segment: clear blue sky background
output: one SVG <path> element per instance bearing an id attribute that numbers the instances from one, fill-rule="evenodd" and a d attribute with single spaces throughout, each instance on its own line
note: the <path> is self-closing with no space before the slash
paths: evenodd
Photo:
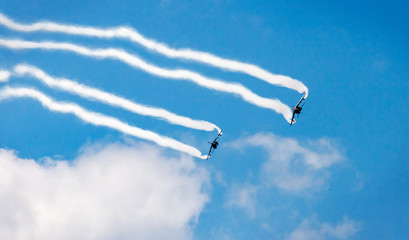
<path id="1" fill-rule="evenodd" d="M 409 163 L 407 142 L 409 134 L 408 112 L 409 74 L 409 3 L 405 1 L 174 1 L 22 1 L 2 0 L 0 4 L 0 12 L 20 22 L 30 23 L 42 20 L 102 27 L 130 25 L 144 35 L 177 48 L 190 48 L 213 53 L 220 56 L 256 64 L 274 73 L 287 75 L 300 80 L 309 87 L 310 94 L 302 114 L 291 129 L 281 116 L 269 110 L 258 108 L 230 95 L 212 92 L 185 81 L 174 81 L 155 77 L 113 60 L 95 60 L 68 53 L 57 52 L 0 50 L 0 67 L 7 69 L 18 63 L 24 62 L 35 65 L 56 76 L 65 76 L 95 87 L 107 90 L 148 105 L 159 106 L 180 114 L 212 122 L 225 129 L 221 147 L 210 161 L 199 163 L 212 171 L 211 201 L 206 205 L 194 229 L 195 239 L 210 239 L 221 230 L 235 239 L 280 239 L 294 229 L 305 218 L 317 218 L 322 222 L 337 223 L 345 216 L 360 223 L 362 227 L 351 239 L 407 239 L 409 235 Z M 256 216 L 250 216 L 242 209 L 226 206 L 228 188 L 233 185 L 260 185 L 259 171 L 266 158 L 259 149 L 252 146 L 236 152 L 231 143 L 258 133 L 273 133 L 278 136 L 296 139 L 300 145 L 324 137 L 334 142 L 346 161 L 330 170 L 325 187 L 307 193 L 291 195 L 269 188 L 257 193 Z M 20 157 L 39 158 L 49 156 L 72 160 L 84 144 L 101 141 L 118 141 L 124 135 L 112 130 L 87 125 L 73 116 L 53 113 L 43 109 L 39 103 L 28 99 L 0 102 L 0 147 L 18 150 Z M 194 63 L 168 59 L 134 44 L 121 40 L 110 41 L 46 33 L 26 34 L 14 32 L 0 26 L 0 34 L 3 38 L 46 39 L 76 42 L 84 45 L 102 47 L 115 46 L 124 48 L 160 66 L 189 68 L 209 76 L 242 83 L 262 96 L 275 97 L 289 105 L 295 104 L 301 96 L 295 91 L 270 85 L 242 74 L 231 73 Z M 189 139 L 203 152 L 207 151 L 207 141 L 214 138 L 214 133 L 201 132 L 167 124 L 152 118 L 137 116 L 47 88 L 32 79 L 11 80 L 10 85 L 34 86 L 55 98 L 74 101 L 88 108 L 116 116 L 136 125 L 183 141 Z M 223 176 L 222 182 L 216 180 L 217 173 Z M 266 224 L 273 225 L 273 230 L 265 228 Z M 289 218 L 294 212 L 298 213 L 297 217 Z"/>

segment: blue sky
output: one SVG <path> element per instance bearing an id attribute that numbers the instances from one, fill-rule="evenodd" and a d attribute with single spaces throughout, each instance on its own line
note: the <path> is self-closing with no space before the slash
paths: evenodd
<path id="1" fill-rule="evenodd" d="M 60 179 L 57 170 L 50 174 L 43 165 L 36 168 L 1 164 L 3 174 L 9 172 L 14 180 L 0 186 L 2 196 L 24 196 L 31 199 L 27 212 L 35 211 L 43 199 L 30 191 L 26 181 L 38 182 L 38 191 L 57 197 L 61 186 L 78 189 L 105 183 L 113 187 L 86 197 L 95 206 L 109 204 L 94 196 L 115 196 L 143 202 L 144 187 L 127 185 L 130 180 L 145 182 L 133 174 L 112 174 L 109 181 L 97 173 L 129 165 L 129 169 L 146 169 L 138 172 L 152 188 L 164 189 L 157 182 L 169 181 L 169 187 L 151 207 L 163 213 L 145 210 L 153 220 L 148 227 L 141 223 L 138 213 L 127 215 L 128 222 L 121 228 L 115 228 L 115 219 L 124 211 L 138 207 L 130 203 L 103 213 L 96 207 L 98 215 L 81 204 L 77 205 L 91 221 L 100 214 L 111 221 L 82 226 L 96 232 L 87 236 L 91 239 L 103 236 L 108 239 L 145 237 L 163 239 L 154 232 L 166 232 L 171 239 L 406 239 L 409 234 L 409 177 L 408 149 L 405 143 L 409 134 L 407 102 L 409 71 L 408 64 L 409 4 L 403 1 L 335 1 L 171 1 L 71 1 L 5 1 L 0 2 L 0 12 L 18 22 L 28 24 L 44 20 L 60 23 L 106 28 L 126 25 L 135 29 L 145 36 L 177 49 L 188 48 L 211 53 L 218 56 L 254 64 L 273 73 L 285 75 L 302 81 L 310 90 L 302 115 L 291 128 L 279 113 L 252 105 L 235 96 L 203 88 L 190 82 L 165 79 L 135 69 L 119 61 L 94 59 L 67 52 L 57 51 L 0 49 L 0 69 L 11 71 L 16 64 L 25 63 L 40 68 L 52 76 L 63 77 L 148 105 L 160 107 L 181 115 L 212 122 L 224 130 L 220 148 L 209 161 L 203 161 L 108 128 L 92 126 L 73 116 L 49 111 L 38 102 L 27 98 L 0 101 L 0 146 L 3 150 L 2 157 L 13 163 L 19 159 L 33 159 L 39 162 L 52 161 L 63 169 L 61 174 L 79 183 L 71 185 Z M 21 33 L 0 26 L 0 38 L 39 41 L 69 42 L 93 48 L 122 48 L 155 65 L 171 69 L 182 68 L 229 82 L 238 82 L 263 97 L 276 98 L 290 106 L 296 104 L 302 95 L 291 89 L 271 85 L 245 74 L 230 72 L 191 61 L 170 59 L 126 40 L 116 39 L 110 40 L 43 32 Z M 218 133 L 195 130 L 174 125 L 152 118 L 137 115 L 47 87 L 34 79 L 11 77 L 8 82 L 0 82 L 1 87 L 5 86 L 34 88 L 57 100 L 74 102 L 90 110 L 113 116 L 132 125 L 153 131 L 191 145 L 206 154 L 209 142 Z M 51 232 L 17 220 L 15 211 L 10 211 L 5 220 L 45 239 L 55 237 Z M 44 205 L 41 217 L 60 207 L 51 201 Z M 18 209 L 21 198 L 11 198 L 2 202 L 2 209 L 11 204 Z M 67 224 L 77 215 L 65 209 L 61 214 Z M 50 177 L 56 178 L 55 184 L 44 190 L 43 183 Z M 70 204 L 76 195 L 67 189 L 67 201 L 58 204 Z M 81 167 L 83 159 L 92 159 L 92 167 Z M 111 223 L 108 232 L 99 233 L 96 229 Z M 62 166 L 60 160 L 77 163 L 70 167 Z M 32 218 L 41 227 L 41 218 L 34 214 Z M 17 172 L 39 172 L 25 177 Z M 11 229 L 7 234 L 17 238 Z M 115 183 L 123 186 L 119 192 Z M 115 180 L 126 176 L 130 179 Z"/>

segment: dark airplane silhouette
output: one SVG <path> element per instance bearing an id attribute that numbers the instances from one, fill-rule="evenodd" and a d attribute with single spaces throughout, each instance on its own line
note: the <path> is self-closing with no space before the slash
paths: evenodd
<path id="1" fill-rule="evenodd" d="M 295 107 L 293 105 L 293 113 L 290 125 L 291 127 L 296 121 L 294 119 L 296 113 L 297 115 L 297 119 L 302 110 L 303 105 L 304 107 L 305 101 L 301 107 L 300 105 L 303 100 L 305 100 L 306 92 L 300 100 Z"/>
<path id="2" fill-rule="evenodd" d="M 216 150 L 219 144 L 218 140 L 221 135 L 222 137 L 222 130 L 218 135 L 213 141 L 214 142 L 209 142 L 207 143 L 211 144 L 209 152 L 206 160 L 208 160 L 210 158 L 211 154 L 211 152 L 212 154 L 215 148 Z"/>

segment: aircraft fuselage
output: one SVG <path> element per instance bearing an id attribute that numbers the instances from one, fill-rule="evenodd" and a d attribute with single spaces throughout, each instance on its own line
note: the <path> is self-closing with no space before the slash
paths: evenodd
<path id="1" fill-rule="evenodd" d="M 293 110 L 295 114 L 300 114 L 300 113 L 302 109 L 301 107 L 294 107 Z"/>

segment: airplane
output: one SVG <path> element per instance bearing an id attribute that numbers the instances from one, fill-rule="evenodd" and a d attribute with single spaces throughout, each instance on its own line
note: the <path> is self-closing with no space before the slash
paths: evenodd
<path id="1" fill-rule="evenodd" d="M 221 135 L 222 137 L 222 130 L 218 135 L 213 141 L 214 142 L 209 142 L 207 143 L 211 144 L 209 152 L 206 160 L 208 160 L 210 158 L 211 154 L 211 152 L 212 154 L 215 148 L 216 150 L 219 144 L 218 139 Z"/>
<path id="2" fill-rule="evenodd" d="M 303 105 L 304 107 L 305 101 L 301 107 L 300 105 L 303 100 L 305 100 L 306 92 L 300 100 L 295 107 L 293 105 L 293 113 L 290 125 L 291 127 L 296 121 L 294 119 L 296 113 L 297 115 L 297 119 L 302 110 Z"/>

